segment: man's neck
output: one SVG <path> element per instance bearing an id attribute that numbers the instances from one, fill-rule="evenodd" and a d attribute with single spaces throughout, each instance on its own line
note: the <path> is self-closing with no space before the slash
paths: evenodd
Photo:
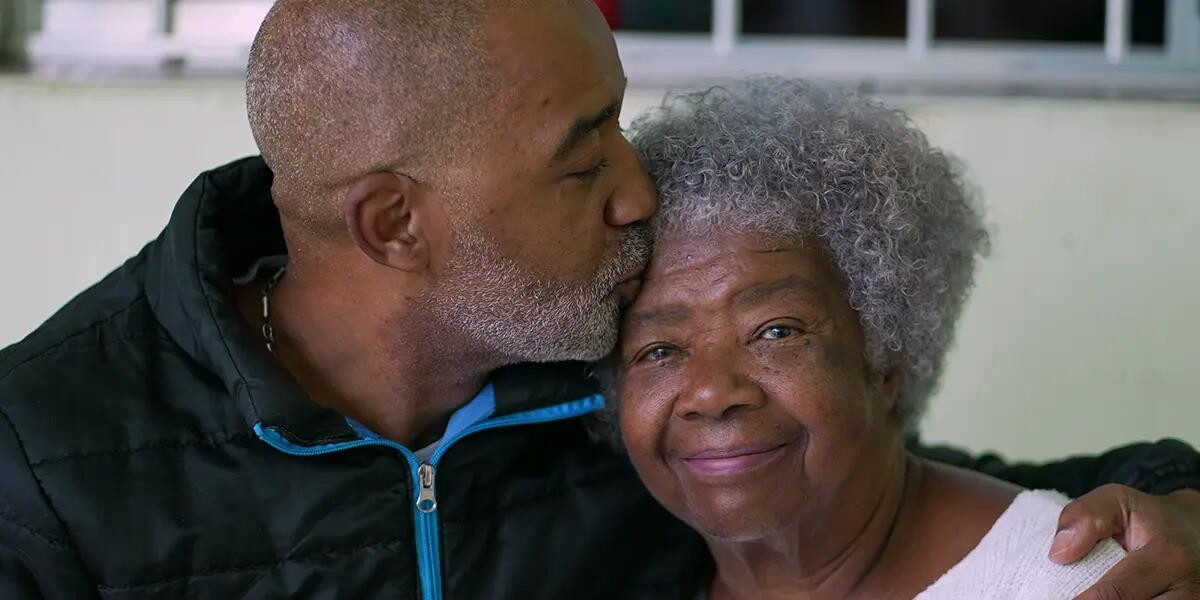
<path id="1" fill-rule="evenodd" d="M 372 306 L 356 303 L 336 286 L 308 284 L 315 279 L 285 276 L 270 294 L 270 314 L 276 358 L 297 381 L 311 401 L 346 415 L 386 438 L 418 449 L 438 439 L 453 411 L 467 402 L 483 388 L 490 372 L 502 365 L 486 356 L 461 351 L 471 345 L 441 338 L 429 329 L 430 321 L 425 315 L 406 314 L 402 305 L 389 314 L 372 313 Z M 239 289 L 239 305 L 249 324 L 256 330 L 261 326 L 261 282 Z"/>

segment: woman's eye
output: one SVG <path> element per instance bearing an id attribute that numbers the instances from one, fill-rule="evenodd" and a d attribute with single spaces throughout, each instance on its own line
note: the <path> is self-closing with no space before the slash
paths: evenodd
<path id="1" fill-rule="evenodd" d="M 760 335 L 761 338 L 771 340 L 776 340 L 791 337 L 796 333 L 795 329 L 789 326 L 781 325 L 774 325 L 764 329 Z"/>
<path id="2" fill-rule="evenodd" d="M 668 345 L 660 344 L 649 347 L 636 358 L 634 362 L 641 362 L 648 361 L 655 362 L 663 360 L 670 357 L 675 353 L 676 349 Z"/>

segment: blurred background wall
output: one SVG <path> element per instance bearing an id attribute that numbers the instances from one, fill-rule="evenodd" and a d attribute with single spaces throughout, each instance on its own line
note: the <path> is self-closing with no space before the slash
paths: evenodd
<path id="1" fill-rule="evenodd" d="M 1072 25 L 1048 30 L 1029 2 L 981 3 L 971 12 L 958 3 L 920 3 L 929 13 L 913 15 L 914 3 L 690 2 L 688 11 L 668 0 L 601 2 L 615 24 L 631 84 L 624 121 L 658 101 L 666 87 L 692 86 L 747 72 L 782 72 L 874 93 L 907 110 L 934 142 L 961 156 L 984 195 L 994 233 L 993 254 L 979 265 L 976 289 L 961 323 L 942 387 L 923 426 L 924 437 L 1020 458 L 1044 458 L 1102 449 L 1137 439 L 1177 437 L 1200 446 L 1200 395 L 1191 376 L 1200 370 L 1195 341 L 1200 337 L 1200 53 L 1192 54 L 1200 13 L 1193 0 L 1111 6 L 1112 1 L 1063 3 L 1061 18 Z M 0 344 L 18 341 L 64 302 L 135 252 L 162 228 L 178 195 L 199 171 L 256 151 L 244 116 L 239 60 L 267 4 L 256 0 L 177 0 L 169 5 L 139 0 L 46 0 L 45 7 L 21 0 L 30 41 L 8 56 L 30 59 L 20 71 L 0 76 Z M 1105 25 L 1115 18 L 1127 19 L 1115 43 Z M 732 35 L 717 20 L 734 8 Z M 1196 20 L 1170 23 L 1172 10 Z M 107 17 L 127 29 L 98 28 Z M 912 31 L 923 17 L 934 31 Z"/>

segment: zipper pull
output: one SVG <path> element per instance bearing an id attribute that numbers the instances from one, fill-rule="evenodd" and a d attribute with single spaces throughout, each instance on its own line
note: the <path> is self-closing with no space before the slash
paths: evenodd
<path id="1" fill-rule="evenodd" d="M 419 490 L 416 506 L 419 511 L 426 514 L 431 513 L 437 509 L 437 503 L 434 490 L 435 469 L 432 464 L 427 463 L 423 463 L 418 467 Z"/>

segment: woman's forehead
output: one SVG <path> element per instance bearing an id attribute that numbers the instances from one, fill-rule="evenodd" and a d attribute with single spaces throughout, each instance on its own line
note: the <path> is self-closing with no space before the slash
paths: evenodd
<path id="1" fill-rule="evenodd" d="M 736 272 L 743 273 L 762 269 L 781 268 L 793 268 L 802 262 L 807 262 L 812 244 L 773 242 L 762 236 L 737 233 L 698 233 L 694 234 L 677 234 L 661 237 L 655 241 L 652 259 L 644 275 L 646 281 L 668 279 L 681 276 L 692 277 L 707 271 L 722 278 Z"/>
<path id="2" fill-rule="evenodd" d="M 711 301 L 729 302 L 754 288 L 785 280 L 803 282 L 810 292 L 835 282 L 815 244 L 782 246 L 749 236 L 727 235 L 698 235 L 694 236 L 679 236 L 656 243 L 654 256 L 644 276 L 644 284 L 637 300 L 632 307 L 633 312 L 665 304 L 695 305 Z"/>

